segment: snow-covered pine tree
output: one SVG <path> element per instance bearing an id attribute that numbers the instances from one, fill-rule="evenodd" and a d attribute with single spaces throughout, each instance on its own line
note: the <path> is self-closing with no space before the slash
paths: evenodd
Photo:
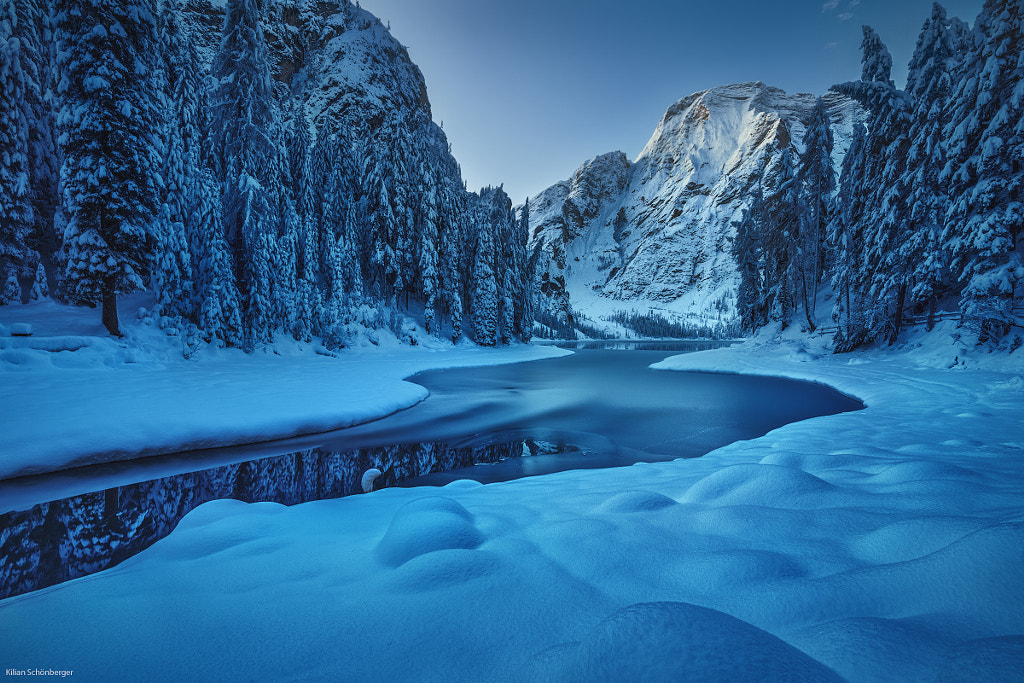
<path id="1" fill-rule="evenodd" d="M 284 191 L 288 184 L 287 164 L 280 118 L 276 109 L 266 41 L 256 0 L 228 0 L 222 40 L 211 70 L 216 84 L 211 96 L 213 158 L 223 194 L 224 227 L 242 300 L 245 343 L 249 348 L 269 340 L 274 330 L 283 328 L 286 322 L 281 316 L 292 307 L 288 300 L 294 280 L 294 253 L 284 253 L 295 246 L 282 222 L 289 212 Z"/>
<path id="2" fill-rule="evenodd" d="M 526 247 L 528 243 L 530 214 L 529 197 L 524 203 L 520 217 L 516 224 L 517 256 L 517 261 L 515 269 L 517 280 L 515 329 L 522 343 L 528 343 L 533 336 L 534 313 L 533 269 Z"/>
<path id="3" fill-rule="evenodd" d="M 764 201 L 762 183 L 759 181 L 750 206 L 743 211 L 741 220 L 735 223 L 736 234 L 731 243 L 731 252 L 737 264 L 740 280 L 737 295 L 737 309 L 743 331 L 753 332 L 767 323 L 764 306 L 766 299 L 763 276 L 764 272 L 764 251 L 762 247 L 762 239 L 765 234 L 764 215 Z"/>
<path id="4" fill-rule="evenodd" d="M 836 183 L 832 159 L 832 152 L 834 144 L 830 120 L 823 99 L 819 97 L 804 136 L 804 147 L 798 176 L 800 184 L 800 250 L 803 256 L 799 265 L 799 287 L 806 318 L 810 332 L 815 329 L 814 311 L 816 295 L 825 269 L 825 237 L 833 209 L 833 195 Z"/>
<path id="5" fill-rule="evenodd" d="M 769 320 L 781 322 L 784 328 L 790 324 L 796 308 L 796 284 L 802 255 L 799 250 L 800 240 L 800 194 L 793 148 L 787 144 L 777 151 L 765 171 L 765 181 L 770 191 L 766 194 L 764 204 L 764 217 L 766 228 L 763 234 L 765 309 Z"/>
<path id="6" fill-rule="evenodd" d="M 307 230 L 315 245 L 311 251 L 307 246 L 304 252 L 315 254 L 317 261 L 312 266 L 320 280 L 321 295 L 323 299 L 323 318 L 316 324 L 322 334 L 340 318 L 344 294 L 339 271 L 339 249 L 334 224 L 341 222 L 336 216 L 344 211 L 344 207 L 337 195 L 335 171 L 337 164 L 335 135 L 322 135 L 317 138 L 309 154 L 308 172 L 304 180 L 305 187 L 303 191 Z M 304 254 L 299 261 L 307 278 L 311 267 Z M 336 202 L 340 211 L 335 210 Z"/>
<path id="7" fill-rule="evenodd" d="M 955 74 L 959 67 L 960 51 L 966 37 L 962 23 L 957 20 L 949 20 L 943 7 L 935 2 L 931 15 L 922 28 L 908 71 L 907 92 L 913 102 L 911 140 L 906 159 L 906 178 L 909 228 L 905 237 L 898 245 L 900 261 L 907 264 L 910 275 L 909 305 L 915 309 L 927 308 L 929 316 L 929 330 L 933 326 L 938 298 L 945 294 L 949 285 L 945 253 L 940 239 L 947 209 L 947 188 L 939 179 L 939 174 L 945 164 L 943 131 L 948 124 L 949 99 Z"/>
<path id="8" fill-rule="evenodd" d="M 499 306 L 497 280 L 494 268 L 495 251 L 494 236 L 489 223 L 485 206 L 479 206 L 475 212 L 476 246 L 474 256 L 472 275 L 472 315 L 475 343 L 489 347 L 496 344 L 499 330 L 498 310 Z"/>
<path id="9" fill-rule="evenodd" d="M 439 238 L 440 203 L 439 195 L 441 183 L 425 164 L 421 164 L 421 175 L 424 185 L 422 224 L 419 234 L 418 261 L 419 277 L 424 306 L 424 320 L 426 331 L 430 334 L 436 334 L 438 330 L 439 286 L 439 258 L 438 254 Z"/>
<path id="10" fill-rule="evenodd" d="M 189 195 L 195 199 L 187 222 L 189 248 L 195 268 L 193 299 L 195 303 L 196 325 L 205 333 L 207 340 L 219 339 L 224 345 L 241 346 L 245 341 L 238 293 L 230 251 L 224 237 L 221 189 L 209 169 L 199 169 L 191 179 Z"/>
<path id="11" fill-rule="evenodd" d="M 318 180 L 311 177 L 311 138 L 305 98 L 292 95 L 288 103 L 287 140 L 288 163 L 290 183 L 289 191 L 295 216 L 286 216 L 285 224 L 293 223 L 297 233 L 294 237 L 295 248 L 296 298 L 294 313 L 293 333 L 298 339 L 309 340 L 313 334 L 321 334 L 324 315 L 324 294 L 322 290 L 322 274 L 321 265 L 324 259 L 320 252 L 321 246 L 314 224 L 310 205 L 317 190 L 312 184 Z"/>
<path id="12" fill-rule="evenodd" d="M 9 6 L 0 16 L 0 151 L 0 253 L 0 281 L 5 282 L 28 262 L 27 239 L 33 224 L 33 214 L 30 199 L 30 187 L 28 150 L 29 132 L 26 114 L 26 79 L 21 66 L 20 41 L 12 33 L 17 21 L 13 8 Z M 0 293 L 0 304 L 11 303 L 6 289 Z M 13 299 L 20 301 L 20 293 Z"/>
<path id="13" fill-rule="evenodd" d="M 183 18 L 181 0 L 166 0 L 159 16 L 163 87 L 161 91 L 164 123 L 162 132 L 163 156 L 161 175 L 164 181 L 161 210 L 153 230 L 154 244 L 151 282 L 163 315 L 185 318 L 196 322 L 198 303 L 194 299 L 193 267 L 191 250 L 188 244 L 186 224 L 197 199 L 191 196 L 201 135 L 198 124 L 202 88 L 201 71 L 193 45 L 193 38 Z"/>
<path id="14" fill-rule="evenodd" d="M 456 342 L 463 336 L 463 321 L 470 279 L 466 262 L 465 246 L 468 242 L 472 225 L 468 217 L 466 205 L 466 195 L 461 184 L 457 183 L 453 177 L 446 177 L 440 188 L 440 239 L 441 247 L 439 255 L 441 280 L 440 284 L 443 309 L 451 322 L 451 341 Z"/>
<path id="15" fill-rule="evenodd" d="M 519 261 L 525 261 L 525 253 L 520 257 L 519 250 L 525 251 L 525 244 L 518 245 L 517 228 L 512 211 L 511 200 L 501 187 L 483 189 L 479 195 L 482 206 L 481 213 L 483 228 L 491 233 L 494 247 L 492 266 L 495 280 L 497 309 L 496 316 L 496 341 L 506 345 L 516 337 L 514 325 L 515 315 L 515 301 L 519 287 L 517 272 L 521 267 Z"/>
<path id="16" fill-rule="evenodd" d="M 883 338 L 893 343 L 900 332 L 909 284 L 908 265 L 899 260 L 896 247 L 905 236 L 908 210 L 903 169 L 909 143 L 911 108 L 909 96 L 894 87 L 891 77 L 892 58 L 873 29 L 865 25 L 862 46 L 864 67 L 861 81 L 836 85 L 834 89 L 859 101 L 869 113 L 867 144 L 864 153 L 864 178 L 869 179 L 869 193 L 865 197 L 865 211 L 855 217 L 862 221 L 863 259 L 854 272 L 854 289 L 862 295 L 869 333 L 865 338 Z"/>
<path id="17" fill-rule="evenodd" d="M 853 350 L 863 343 L 866 333 L 861 296 L 857 289 L 857 276 L 863 263 L 863 247 L 864 216 L 866 212 L 866 194 L 870 184 L 864 174 L 866 161 L 867 133 L 864 124 L 855 124 L 853 131 L 853 137 L 843 161 L 835 212 L 830 223 L 827 241 L 829 251 L 832 255 L 831 268 L 831 280 L 836 299 L 833 311 L 833 318 L 838 327 L 834 340 L 836 350 L 840 352 Z"/>
<path id="18" fill-rule="evenodd" d="M 207 340 L 229 345 L 241 345 L 243 340 L 238 293 L 224 235 L 221 190 L 205 164 L 207 160 L 205 123 L 208 119 L 207 81 L 195 48 L 195 39 L 185 18 L 181 0 L 166 0 L 160 19 L 166 86 L 164 105 L 164 170 L 165 188 L 162 226 L 168 230 L 160 240 L 164 254 L 158 255 L 154 280 L 166 314 L 181 315 L 200 329 Z M 184 253 L 179 252 L 178 241 L 185 245 Z"/>
<path id="19" fill-rule="evenodd" d="M 25 107 L 28 135 L 29 194 L 33 212 L 33 226 L 27 237 L 28 258 L 20 272 L 23 297 L 29 287 L 35 292 L 46 290 L 55 294 L 59 285 L 57 255 L 60 245 L 54 226 L 54 215 L 60 200 L 58 189 L 59 163 L 55 135 L 54 88 L 55 42 L 53 36 L 53 8 L 51 0 L 20 0 L 12 4 L 16 23 L 12 27 L 13 35 L 20 42 L 20 61 L 25 80 Z M 46 282 L 31 283 L 33 274 L 39 270 L 35 263 L 37 259 L 42 266 Z"/>
<path id="20" fill-rule="evenodd" d="M 979 342 L 996 344 L 1022 323 L 1016 309 L 1024 298 L 1024 208 L 1021 197 L 1024 178 L 1024 58 L 1022 54 L 1022 8 L 1020 0 L 987 0 L 976 21 L 974 46 L 966 55 L 964 72 L 950 100 L 947 125 L 944 132 L 947 143 L 947 165 L 939 180 L 949 184 L 951 197 L 943 239 L 953 256 L 952 265 L 962 287 L 961 309 L 964 324 L 977 333 Z"/>
<path id="21" fill-rule="evenodd" d="M 374 140 L 363 147 L 362 173 L 360 184 L 365 215 L 365 243 L 367 258 L 363 266 L 364 280 L 368 287 L 370 295 L 386 302 L 389 307 L 394 307 L 397 295 L 395 287 L 399 277 L 399 256 L 396 250 L 398 223 L 391 197 L 395 173 L 389 166 L 390 159 L 383 142 Z"/>
<path id="22" fill-rule="evenodd" d="M 861 28 L 863 37 L 861 45 L 862 57 L 862 70 L 861 81 L 867 83 L 880 83 L 886 85 L 890 88 L 896 88 L 891 78 L 893 62 L 890 52 L 872 27 L 865 25 Z"/>
<path id="23" fill-rule="evenodd" d="M 317 183 L 307 191 L 308 205 L 311 212 L 311 227 L 319 244 L 318 251 L 321 260 L 317 268 L 324 283 L 325 317 L 321 327 L 326 331 L 342 320 L 350 307 L 362 299 L 362 283 L 359 258 L 359 227 L 355 212 L 357 208 L 354 198 L 354 184 L 358 177 L 349 139 L 342 129 L 335 133 L 321 133 L 314 147 L 309 178 L 310 183 Z"/>
<path id="24" fill-rule="evenodd" d="M 116 304 L 117 294 L 144 288 L 151 237 L 147 234 L 157 213 L 161 186 L 159 173 L 161 117 L 155 91 L 153 56 L 159 53 L 155 0 L 59 0 L 56 5 L 57 54 L 61 78 L 57 91 L 61 104 L 58 122 L 62 155 L 61 187 L 66 224 L 63 246 L 66 262 L 64 288 L 70 301 L 94 305 L 101 302 L 103 323 L 111 334 L 120 335 Z"/>

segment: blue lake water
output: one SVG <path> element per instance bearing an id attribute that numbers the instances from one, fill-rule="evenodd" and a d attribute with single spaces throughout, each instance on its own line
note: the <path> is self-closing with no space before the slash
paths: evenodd
<path id="1" fill-rule="evenodd" d="M 411 379 L 429 389 L 430 397 L 416 406 L 383 419 L 344 430 L 266 444 L 176 454 L 0 482 L 0 599 L 105 569 L 138 552 L 169 533 L 184 515 L 206 501 L 222 498 L 294 504 L 361 492 L 361 474 L 373 466 L 385 472 L 377 482 L 385 486 L 440 485 L 466 477 L 486 483 L 572 469 L 611 467 L 697 456 L 737 440 L 755 438 L 789 422 L 862 408 L 860 403 L 820 385 L 763 377 L 655 371 L 648 367 L 669 355 L 721 345 L 713 342 L 593 342 L 573 345 L 577 352 L 567 357 L 513 365 L 424 372 Z"/>

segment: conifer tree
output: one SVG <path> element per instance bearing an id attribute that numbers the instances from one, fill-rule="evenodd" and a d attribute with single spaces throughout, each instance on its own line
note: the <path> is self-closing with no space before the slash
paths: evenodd
<path id="1" fill-rule="evenodd" d="M 494 270 L 494 237 L 485 220 L 480 217 L 477 223 L 477 241 L 473 265 L 472 278 L 473 295 L 472 302 L 474 340 L 478 345 L 493 346 L 497 342 L 498 326 L 498 295 L 496 277 Z"/>
<path id="2" fill-rule="evenodd" d="M 30 199 L 30 188 L 28 150 L 28 125 L 25 108 L 26 100 L 26 79 L 21 67 L 20 42 L 12 33 L 17 19 L 11 7 L 4 11 L 8 16 L 0 15 L 0 280 L 5 281 L 24 265 L 28 257 L 26 240 L 32 227 L 33 215 Z M 0 291 L 0 304 L 7 303 L 11 294 Z M 21 300 L 20 292 L 14 299 Z"/>
<path id="3" fill-rule="evenodd" d="M 441 187 L 440 218 L 442 227 L 441 236 L 440 266 L 442 303 L 451 323 L 451 340 L 456 343 L 463 335 L 464 302 L 469 280 L 466 274 L 464 247 L 468 240 L 469 223 L 466 208 L 466 200 L 461 185 L 456 185 L 452 179 L 447 179 Z"/>
<path id="4" fill-rule="evenodd" d="M 522 343 L 528 343 L 533 335 L 534 312 L 533 269 L 526 248 L 529 238 L 529 228 L 530 212 L 529 197 L 524 203 L 521 215 L 517 225 L 517 232 L 516 236 L 517 262 L 515 266 L 515 271 L 517 279 L 517 292 L 515 328 Z"/>
<path id="5" fill-rule="evenodd" d="M 307 191 L 311 228 L 316 236 L 320 261 L 316 268 L 324 284 L 324 321 L 321 328 L 329 328 L 341 320 L 350 304 L 360 300 L 363 294 L 359 260 L 359 237 L 353 183 L 357 176 L 351 150 L 351 143 L 343 131 L 329 134 L 324 133 L 318 138 L 311 155 L 312 159 L 308 182 L 317 184 L 315 189 L 310 187 Z"/>
<path id="6" fill-rule="evenodd" d="M 947 213 L 943 239 L 953 256 L 952 265 L 962 287 L 961 309 L 965 325 L 977 332 L 979 341 L 995 344 L 1020 323 L 1014 311 L 1024 297 L 1024 207 L 1020 198 L 1024 182 L 1024 84 L 1024 65 L 1022 37 L 1022 8 L 1020 0 L 988 0 L 977 18 L 975 44 L 966 56 L 965 71 L 950 100 L 947 125 L 944 131 L 948 162 L 939 180 L 948 183 L 952 198 Z"/>
<path id="7" fill-rule="evenodd" d="M 161 119 L 155 92 L 153 56 L 158 53 L 157 24 L 154 0 L 60 0 L 57 4 L 56 22 L 61 79 L 57 90 L 62 104 L 59 119 L 63 164 L 61 174 L 63 209 L 67 221 L 63 247 L 66 263 L 64 287 L 71 302 L 102 305 L 102 321 L 111 334 L 120 335 L 116 304 L 117 294 L 144 288 L 151 243 L 149 232 L 158 209 Z"/>
<path id="8" fill-rule="evenodd" d="M 865 332 L 865 323 L 857 285 L 863 262 L 863 236 L 864 216 L 866 211 L 865 192 L 869 185 L 868 180 L 864 175 L 867 131 L 863 124 L 855 124 L 853 131 L 853 138 L 844 158 L 837 200 L 837 208 L 830 223 L 827 241 L 830 251 L 833 255 L 831 275 L 832 287 L 836 297 L 833 312 L 833 318 L 838 326 L 835 342 L 837 351 L 851 351 L 862 343 Z"/>
<path id="9" fill-rule="evenodd" d="M 293 232 L 295 260 L 294 270 L 296 279 L 292 331 L 297 339 L 309 340 L 313 334 L 320 334 L 324 316 L 324 301 L 321 283 L 323 256 L 320 252 L 322 246 L 315 229 L 309 205 L 316 190 L 311 185 L 311 159 L 310 155 L 311 139 L 305 98 L 292 95 L 289 101 L 288 111 L 290 118 L 288 122 L 287 151 L 289 185 L 288 192 L 291 199 L 291 211 L 285 215 L 285 233 Z"/>
<path id="10" fill-rule="evenodd" d="M 760 181 L 749 208 L 744 209 L 741 220 L 735 224 L 736 233 L 731 245 L 732 254 L 737 263 L 740 279 L 737 295 L 737 309 L 743 330 L 753 332 L 765 324 L 764 304 L 766 297 L 764 278 L 764 251 L 762 247 L 762 238 L 765 233 L 764 216 L 764 198 Z"/>
<path id="11" fill-rule="evenodd" d="M 371 144 L 366 146 L 361 185 L 363 192 L 366 220 L 366 246 L 368 257 L 364 267 L 365 281 L 368 285 L 370 294 L 386 302 L 391 308 L 395 304 L 397 295 L 395 288 L 399 273 L 399 256 L 396 251 L 396 240 L 398 219 L 395 215 L 391 196 L 393 189 L 391 181 L 395 174 L 388 164 L 389 160 L 382 145 Z"/>
<path id="12" fill-rule="evenodd" d="M 424 320 L 426 331 L 430 334 L 436 334 L 438 328 L 437 313 L 439 302 L 438 292 L 439 278 L 438 268 L 439 220 L 439 182 L 430 176 L 424 168 L 424 174 L 427 179 L 424 201 L 424 210 L 419 245 L 419 268 L 422 294 L 424 301 Z"/>
<path id="13" fill-rule="evenodd" d="M 294 242 L 286 231 L 285 220 L 289 214 L 283 191 L 288 179 L 280 119 L 276 111 L 267 46 L 256 0 L 229 0 L 226 10 L 223 38 L 213 64 L 212 73 L 217 84 L 211 96 L 213 161 L 223 194 L 224 227 L 239 288 L 243 295 L 243 322 L 247 346 L 251 347 L 269 340 L 273 330 L 284 326 L 283 314 L 291 308 L 288 299 L 294 279 Z"/>
<path id="14" fill-rule="evenodd" d="M 863 37 L 861 45 L 862 57 L 862 72 L 861 81 L 867 83 L 880 83 L 894 89 L 895 87 L 891 77 L 893 62 L 890 52 L 872 27 L 865 25 L 862 29 Z"/>
<path id="15" fill-rule="evenodd" d="M 945 9 L 936 2 L 929 18 L 923 26 L 908 72 L 907 93 L 913 99 L 912 136 L 906 160 L 909 213 L 909 228 L 907 236 L 898 246 L 901 261 L 909 265 L 911 286 L 910 305 L 916 308 L 926 305 L 929 316 L 929 329 L 933 325 L 938 297 L 944 293 L 948 279 L 945 254 L 940 240 L 948 204 L 946 186 L 938 179 L 945 162 L 943 130 L 948 124 L 949 98 L 951 94 L 955 72 L 959 67 L 958 55 L 965 37 L 960 24 L 947 18 Z"/>
<path id="16" fill-rule="evenodd" d="M 900 333 L 909 285 L 909 270 L 906 263 L 900 260 L 896 247 L 906 238 L 908 212 L 906 179 L 903 169 L 909 146 L 912 108 L 907 94 L 896 89 L 891 80 L 891 56 L 874 31 L 865 25 L 862 45 L 864 66 L 861 81 L 834 86 L 836 90 L 857 99 L 869 112 L 868 128 L 870 132 L 864 152 L 864 178 L 871 179 L 865 201 L 866 211 L 861 215 L 863 240 L 863 259 L 856 273 L 855 288 L 862 294 L 870 337 L 883 338 L 893 344 Z"/>
<path id="17" fill-rule="evenodd" d="M 54 227 L 54 215 L 59 202 L 58 189 L 59 166 L 55 135 L 54 89 L 55 41 L 53 35 L 53 9 L 51 0 L 19 0 L 10 5 L 9 16 L 12 35 L 19 43 L 19 61 L 25 81 L 24 100 L 26 121 L 28 128 L 28 145 L 27 149 L 30 203 L 32 207 L 33 223 L 26 239 L 27 256 L 20 273 L 23 297 L 30 286 L 36 292 L 44 290 L 56 293 L 58 285 L 57 253 L 60 245 Z M 37 260 L 45 275 L 45 283 L 33 276 L 38 272 Z"/>
<path id="18" fill-rule="evenodd" d="M 163 6 L 159 19 L 160 39 L 163 57 L 161 104 L 164 114 L 162 135 L 163 155 L 161 173 L 164 183 L 160 213 L 153 229 L 154 258 L 151 268 L 151 281 L 164 315 L 184 317 L 196 321 L 196 303 L 193 299 L 193 270 L 192 255 L 186 238 L 187 224 L 195 198 L 189 196 L 200 139 L 198 116 L 201 89 L 199 67 L 190 36 L 183 20 L 180 0 L 168 0 Z"/>
<path id="19" fill-rule="evenodd" d="M 767 227 L 764 233 L 763 246 L 765 267 L 764 284 L 766 297 L 765 304 L 768 318 L 782 323 L 784 327 L 790 325 L 796 306 L 796 281 L 801 255 L 799 251 L 800 236 L 799 185 L 792 147 L 787 145 L 778 151 L 764 174 L 771 190 L 764 200 L 764 214 Z"/>
<path id="20" fill-rule="evenodd" d="M 229 249 L 224 237 L 223 214 L 220 197 L 220 187 L 208 169 L 201 169 L 191 178 L 192 182 L 189 193 L 194 199 L 187 222 L 190 251 L 195 268 L 194 293 L 196 324 L 204 333 L 208 341 L 216 339 L 228 346 L 242 346 L 245 340 L 238 293 Z"/>
<path id="21" fill-rule="evenodd" d="M 808 326 L 811 331 L 815 330 L 814 309 L 816 294 L 825 269 L 825 242 L 826 228 L 832 213 L 832 196 L 835 189 L 835 175 L 832 162 L 833 138 L 830 120 L 823 99 L 818 97 L 811 119 L 804 136 L 804 147 L 798 176 L 800 183 L 800 206 L 801 216 L 799 249 L 802 255 L 799 265 L 799 285 Z"/>

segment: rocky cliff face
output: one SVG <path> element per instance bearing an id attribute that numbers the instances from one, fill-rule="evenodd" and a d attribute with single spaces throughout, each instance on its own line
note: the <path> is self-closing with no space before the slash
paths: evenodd
<path id="1" fill-rule="evenodd" d="M 377 17 L 348 0 L 266 0 L 263 4 L 264 29 L 281 100 L 291 96 L 304 101 L 310 122 L 317 130 L 332 129 L 340 124 L 359 134 L 375 132 L 389 116 L 400 112 L 405 120 L 434 128 L 424 78 L 419 68 L 412 62 L 406 49 Z M 188 0 L 186 5 L 200 55 L 210 64 L 219 45 L 227 0 Z"/>
<path id="2" fill-rule="evenodd" d="M 530 202 L 530 248 L 537 252 L 537 286 L 542 295 L 541 305 L 564 318 L 576 310 L 596 320 L 618 310 L 656 311 L 671 319 L 696 323 L 726 321 L 734 315 L 738 274 L 728 246 L 735 227 L 772 158 L 790 144 L 798 151 L 817 97 L 809 94 L 790 94 L 759 82 L 718 87 L 683 98 L 667 110 L 651 139 L 634 163 L 629 163 L 620 151 L 587 161 L 569 180 L 554 185 Z M 835 135 L 834 159 L 837 170 L 847 149 L 853 125 L 862 115 L 855 102 L 831 92 L 824 96 Z"/>

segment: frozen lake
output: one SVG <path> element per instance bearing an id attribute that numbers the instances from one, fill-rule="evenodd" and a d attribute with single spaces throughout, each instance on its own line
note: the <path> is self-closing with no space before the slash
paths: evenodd
<path id="1" fill-rule="evenodd" d="M 0 598 L 102 570 L 144 549 L 170 532 L 183 516 L 202 503 L 220 498 L 293 504 L 359 493 L 362 473 L 373 466 L 384 471 L 383 485 L 441 485 L 456 479 L 473 479 L 486 483 L 570 469 L 611 467 L 697 456 L 734 441 L 754 438 L 793 421 L 859 409 L 863 405 L 824 386 L 765 377 L 653 371 L 647 366 L 673 354 L 721 345 L 689 342 L 645 344 L 615 342 L 579 345 L 574 356 L 512 365 L 430 371 L 411 378 L 429 389 L 430 398 L 407 410 L 354 428 L 267 444 L 164 456 L 0 482 L 0 528 L 6 531 L 0 554 Z"/>

